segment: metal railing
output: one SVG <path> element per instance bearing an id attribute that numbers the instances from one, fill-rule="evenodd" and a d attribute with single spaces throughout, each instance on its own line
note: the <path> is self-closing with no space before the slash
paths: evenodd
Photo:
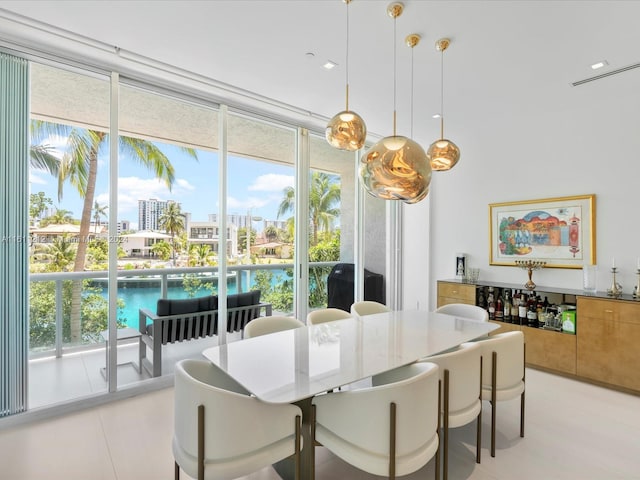
<path id="1" fill-rule="evenodd" d="M 34 283 L 47 282 L 54 282 L 55 324 L 55 340 L 53 345 L 46 345 L 30 349 L 31 358 L 53 354 L 57 357 L 61 357 L 64 353 L 95 348 L 97 343 L 102 343 L 100 339 L 87 341 L 80 344 L 65 344 L 63 335 L 65 294 L 64 289 L 65 282 L 92 280 L 107 285 L 108 277 L 108 271 L 38 273 L 30 275 L 30 282 Z M 167 298 L 170 284 L 181 284 L 187 277 L 192 275 L 199 279 L 217 279 L 218 267 L 184 267 L 182 268 L 159 268 L 124 270 L 117 270 L 118 284 L 123 280 L 155 283 L 159 282 L 158 298 Z M 237 293 L 247 291 L 252 287 L 249 285 L 250 271 L 267 271 L 293 269 L 294 263 L 280 264 L 236 265 L 227 267 L 227 281 L 235 281 Z M 339 262 L 314 262 L 309 264 L 309 268 L 332 267 Z M 31 328 L 38 324 L 37 319 L 31 318 Z"/>

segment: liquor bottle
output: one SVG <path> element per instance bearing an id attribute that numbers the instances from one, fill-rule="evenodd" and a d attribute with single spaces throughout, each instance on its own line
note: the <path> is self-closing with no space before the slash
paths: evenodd
<path id="1" fill-rule="evenodd" d="M 536 297 L 534 292 L 532 292 L 529 297 L 527 304 L 527 320 L 526 324 L 530 327 L 537 327 L 538 324 L 537 321 L 538 316 L 537 311 L 537 304 Z"/>
<path id="2" fill-rule="evenodd" d="M 544 323 L 544 315 L 545 309 L 540 295 L 539 294 L 536 298 L 537 303 L 536 307 L 537 315 L 537 322 L 538 322 L 536 326 L 539 326 Z"/>
<path id="3" fill-rule="evenodd" d="M 509 323 L 511 323 L 511 308 L 512 308 L 510 300 L 510 290 L 508 289 L 504 289 L 503 296 L 504 296 L 503 305 L 503 321 Z"/>
<path id="4" fill-rule="evenodd" d="M 520 325 L 527 325 L 527 301 L 524 295 L 524 293 L 520 294 L 519 293 L 518 316 L 518 321 Z"/>
<path id="5" fill-rule="evenodd" d="M 511 323 L 518 323 L 518 315 L 519 301 L 519 297 L 515 296 L 517 295 L 517 291 L 514 289 L 512 296 L 511 305 Z"/>
<path id="6" fill-rule="evenodd" d="M 504 321 L 504 310 L 503 301 L 500 293 L 498 290 L 497 297 L 495 311 L 495 320 L 498 321 Z"/>
<path id="7" fill-rule="evenodd" d="M 484 288 L 480 287 L 478 290 L 478 300 L 477 305 L 483 309 L 487 309 L 487 307 L 484 292 Z"/>
<path id="8" fill-rule="evenodd" d="M 489 319 L 491 320 L 495 319 L 495 308 L 496 308 L 494 296 L 494 291 L 493 287 L 489 287 L 488 291 L 487 306 L 488 304 Z"/>

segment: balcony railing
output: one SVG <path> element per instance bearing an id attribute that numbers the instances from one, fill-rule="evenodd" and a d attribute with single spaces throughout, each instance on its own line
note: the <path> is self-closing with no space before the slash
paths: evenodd
<path id="1" fill-rule="evenodd" d="M 31 288 L 30 299 L 30 358 L 54 355 L 60 357 L 65 353 L 93 348 L 104 341 L 98 333 L 107 327 L 107 303 L 105 298 L 108 284 L 108 271 L 103 271 L 79 272 L 40 273 L 30 275 Z M 201 296 L 217 290 L 218 267 L 192 267 L 188 268 L 177 268 L 117 270 L 118 288 L 132 292 L 143 286 L 152 289 L 153 310 L 157 299 L 178 296 Z M 227 268 L 227 285 L 234 286 L 236 292 L 249 291 L 252 272 L 264 271 L 268 272 L 293 270 L 294 264 L 234 265 Z M 71 299 L 71 287 L 74 281 L 83 281 L 80 323 L 83 334 L 80 341 L 74 343 L 69 340 Z M 133 296 L 135 304 L 122 305 L 123 300 L 119 291 L 119 316 L 118 321 L 121 326 L 127 321 L 134 322 L 137 329 L 137 309 L 141 307 L 140 299 Z M 309 269 L 321 269 L 318 276 L 324 284 L 309 287 L 326 289 L 327 274 L 337 262 L 312 262 Z M 286 277 L 289 281 L 293 282 L 293 277 Z"/>

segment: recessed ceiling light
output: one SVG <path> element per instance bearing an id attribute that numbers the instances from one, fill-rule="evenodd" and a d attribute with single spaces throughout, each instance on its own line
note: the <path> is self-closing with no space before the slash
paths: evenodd
<path id="1" fill-rule="evenodd" d="M 603 61 L 600 61 L 591 65 L 591 68 L 595 70 L 602 68 L 607 65 L 608 65 L 608 62 L 605 60 L 601 60 Z"/>
<path id="2" fill-rule="evenodd" d="M 330 70 L 337 66 L 337 63 L 334 62 L 330 60 L 327 60 L 327 61 L 323 66 L 325 69 Z"/>
<path id="3" fill-rule="evenodd" d="M 436 113 L 432 115 L 432 118 L 437 119 L 441 118 L 441 117 L 440 113 Z"/>
<path id="4" fill-rule="evenodd" d="M 312 52 L 308 52 L 304 55 L 308 58 L 311 59 L 315 57 L 315 54 Z"/>

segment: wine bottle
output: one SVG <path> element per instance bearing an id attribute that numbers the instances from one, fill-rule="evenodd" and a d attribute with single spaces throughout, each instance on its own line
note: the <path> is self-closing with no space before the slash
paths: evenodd
<path id="1" fill-rule="evenodd" d="M 512 296 L 511 305 L 511 311 L 510 322 L 512 323 L 516 323 L 519 321 L 518 320 L 519 299 L 516 295 L 517 291 L 514 289 Z"/>
<path id="2" fill-rule="evenodd" d="M 495 310 L 496 308 L 494 295 L 494 291 L 493 287 L 489 287 L 488 292 L 487 304 L 488 304 L 489 319 L 492 320 L 496 319 L 495 318 Z"/>
<path id="3" fill-rule="evenodd" d="M 500 292 L 498 291 L 497 295 L 495 315 L 495 320 L 498 321 L 504 321 L 504 307 Z"/>
<path id="4" fill-rule="evenodd" d="M 510 290 L 508 289 L 504 289 L 503 296 L 504 296 L 503 305 L 503 321 L 509 323 L 511 322 L 511 311 L 510 294 Z"/>
<path id="5" fill-rule="evenodd" d="M 537 311 L 537 306 L 536 295 L 532 292 L 529 297 L 527 304 L 527 312 L 526 314 L 527 318 L 527 322 L 526 324 L 530 327 L 537 327 L 537 320 L 538 316 Z"/>
<path id="6" fill-rule="evenodd" d="M 518 321 L 520 325 L 527 325 L 527 301 L 524 295 L 524 293 L 520 294 L 519 293 L 518 316 Z"/>

